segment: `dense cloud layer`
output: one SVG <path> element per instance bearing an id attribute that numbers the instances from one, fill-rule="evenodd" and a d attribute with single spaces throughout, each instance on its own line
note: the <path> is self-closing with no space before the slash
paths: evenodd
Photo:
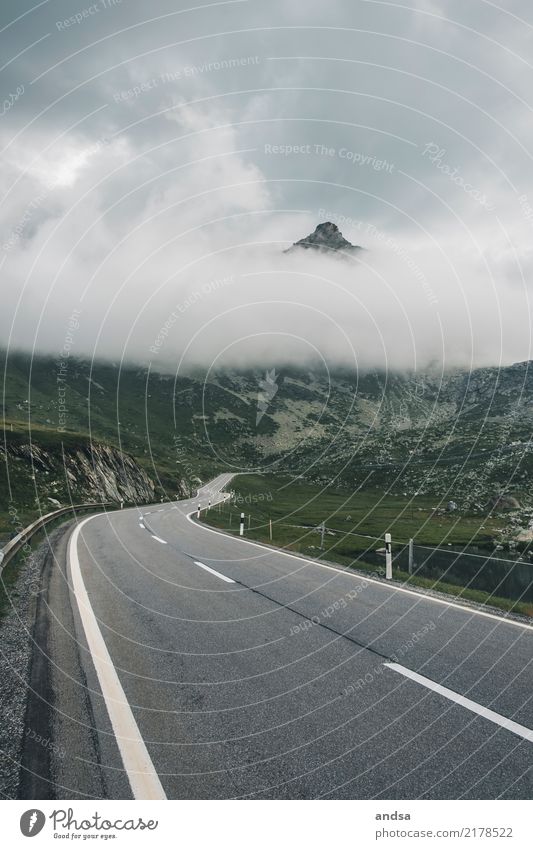
<path id="1" fill-rule="evenodd" d="M 2 212 L 0 246 L 2 283 L 1 344 L 50 351 L 134 360 L 173 370 L 177 363 L 242 364 L 322 358 L 326 363 L 397 368 L 506 363 L 531 357 L 531 245 L 533 233 L 533 182 L 530 151 L 532 74 L 527 51 L 531 12 L 524 1 L 503 12 L 477 0 L 469 4 L 395 3 L 271 3 L 267 15 L 260 2 L 220 3 L 190 11 L 162 1 L 150 5 L 103 0 L 91 7 L 46 3 L 9 25 L 25 11 L 19 4 L 3 4 L 4 102 L 0 127 Z M 367 248 L 352 261 L 282 251 L 325 219 L 336 222 L 349 240 Z"/>

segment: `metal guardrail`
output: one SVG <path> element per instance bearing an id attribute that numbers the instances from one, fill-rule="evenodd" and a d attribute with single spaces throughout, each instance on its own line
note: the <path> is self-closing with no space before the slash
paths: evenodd
<path id="1" fill-rule="evenodd" d="M 72 512 L 105 507 L 112 506 L 115 502 L 103 502 L 101 503 L 91 503 L 67 506 L 42 516 L 13 537 L 0 551 L 0 575 L 7 564 L 11 559 L 29 540 L 38 531 L 48 523 L 61 516 Z"/>

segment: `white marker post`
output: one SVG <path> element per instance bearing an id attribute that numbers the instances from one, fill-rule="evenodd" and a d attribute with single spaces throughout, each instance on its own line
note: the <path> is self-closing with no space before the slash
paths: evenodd
<path id="1" fill-rule="evenodd" d="M 239 533 L 242 537 L 244 534 L 245 514 L 242 511 L 240 518 L 240 529 Z"/>
<path id="2" fill-rule="evenodd" d="M 392 562 L 391 539 L 391 534 L 386 532 L 385 537 L 385 546 L 386 568 L 386 579 L 391 581 L 392 577 Z"/>
<path id="3" fill-rule="evenodd" d="M 199 520 L 201 512 L 201 507 L 200 502 L 197 506 L 197 517 Z"/>
<path id="4" fill-rule="evenodd" d="M 211 500 L 209 500 L 208 503 L 208 510 L 210 510 L 211 506 Z"/>
<path id="5" fill-rule="evenodd" d="M 272 521 L 273 520 L 269 519 L 269 531 L 270 541 L 272 541 Z"/>
<path id="6" fill-rule="evenodd" d="M 413 539 L 409 539 L 408 556 L 408 573 L 411 575 L 413 571 L 414 561 L 414 552 L 413 548 L 414 544 Z"/>

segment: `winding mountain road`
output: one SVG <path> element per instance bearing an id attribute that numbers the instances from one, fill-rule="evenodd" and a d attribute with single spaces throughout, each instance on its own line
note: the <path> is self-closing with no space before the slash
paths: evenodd
<path id="1" fill-rule="evenodd" d="M 58 546 L 45 571 L 39 605 L 27 724 L 47 745 L 27 741 L 23 755 L 21 795 L 25 798 L 348 798 L 531 799 L 533 788 L 532 627 L 389 585 L 341 568 L 329 567 L 212 530 L 193 520 L 197 502 L 216 502 L 231 476 L 221 475 L 192 500 L 103 514 L 81 520 Z"/>

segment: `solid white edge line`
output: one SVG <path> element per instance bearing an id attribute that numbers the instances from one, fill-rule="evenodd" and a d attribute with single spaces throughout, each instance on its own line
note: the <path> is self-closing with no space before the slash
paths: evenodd
<path id="1" fill-rule="evenodd" d="M 73 589 L 91 657 L 94 665 L 125 770 L 135 799 L 152 800 L 167 798 L 138 727 L 107 648 L 89 599 L 82 576 L 77 547 L 80 532 L 84 525 L 95 517 L 91 516 L 76 526 L 70 539 L 68 553 Z"/>
<path id="2" fill-rule="evenodd" d="M 380 587 L 385 590 L 407 594 L 415 597 L 421 600 L 450 607 L 471 614 L 494 620 L 498 623 L 533 631 L 533 625 L 516 621 L 487 612 L 478 610 L 459 603 L 445 600 L 428 595 L 421 591 L 419 592 L 395 585 L 388 586 L 383 582 L 367 576 L 362 572 L 355 572 L 351 573 L 346 569 L 337 568 L 317 561 L 292 554 L 279 548 L 271 547 L 239 537 L 235 537 L 194 521 L 192 517 L 196 515 L 195 511 L 185 515 L 187 520 L 202 530 L 258 548 L 264 551 L 282 555 L 318 567 L 336 572 L 354 578 L 362 578 L 366 581 Z"/>
<path id="3" fill-rule="evenodd" d="M 407 668 L 392 662 L 385 662 L 384 665 L 392 670 L 454 702 L 472 712 L 498 725 L 528 741 L 533 743 L 533 730 L 519 724 L 514 721 L 459 694 Z"/>
<path id="4" fill-rule="evenodd" d="M 226 582 L 231 583 L 235 583 L 235 581 L 229 577 L 225 576 L 208 566 L 199 561 L 194 561 L 195 564 L 219 578 Z"/>
<path id="5" fill-rule="evenodd" d="M 167 544 L 167 542 L 154 534 L 151 534 L 151 535 L 154 539 L 162 544 Z"/>

